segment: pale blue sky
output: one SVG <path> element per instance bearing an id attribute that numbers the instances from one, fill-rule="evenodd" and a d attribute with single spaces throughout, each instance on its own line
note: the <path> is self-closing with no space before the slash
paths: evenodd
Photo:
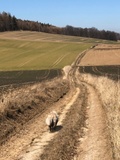
<path id="1" fill-rule="evenodd" d="M 11 13 L 11 15 L 24 20 L 29 20 L 38 21 L 44 23 L 48 23 L 57 26 L 61 27 L 65 27 L 66 25 L 70 25 L 76 27 L 80 27 L 85 28 L 85 27 L 89 28 L 94 27 L 98 28 L 100 30 L 104 29 L 107 30 L 115 31 L 120 33 L 120 0 L 0 0 L 0 12 L 4 12 L 3 11 Z"/>

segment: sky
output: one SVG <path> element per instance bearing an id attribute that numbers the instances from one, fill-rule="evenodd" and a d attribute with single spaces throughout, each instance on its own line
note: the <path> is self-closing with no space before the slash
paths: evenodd
<path id="1" fill-rule="evenodd" d="M 70 25 L 74 27 L 76 27 L 89 28 L 94 27 L 100 30 L 105 30 L 114 31 L 120 33 L 120 0 L 0 0 L 0 14 L 4 11 L 19 19 L 26 20 L 39 21 L 37 22 L 47 23 L 60 27 L 65 27 L 66 25 Z"/>

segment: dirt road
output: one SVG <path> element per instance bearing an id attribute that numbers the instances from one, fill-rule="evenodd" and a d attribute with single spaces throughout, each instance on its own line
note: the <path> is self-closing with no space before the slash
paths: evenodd
<path id="1" fill-rule="evenodd" d="M 86 88 L 87 86 L 88 96 L 88 103 L 86 107 L 87 116 L 88 118 L 86 121 L 86 128 L 85 126 L 84 131 L 85 135 L 81 138 L 80 137 L 80 141 L 78 149 L 78 154 L 79 155 L 75 156 L 77 160 L 81 160 L 79 159 L 86 160 L 101 160 L 99 159 L 106 160 L 112 160 L 112 154 L 110 138 L 108 128 L 107 129 L 106 115 L 102 107 L 102 105 L 98 95 L 95 89 L 88 84 L 85 84 Z"/>
<path id="2" fill-rule="evenodd" d="M 70 72 L 66 74 L 66 79 L 68 74 L 68 78 L 70 86 L 69 92 L 49 107 L 49 106 L 41 113 L 36 116 L 23 126 L 20 131 L 14 135 L 10 137 L 8 141 L 0 147 L 0 160 L 73 160 L 71 159 L 78 160 L 112 160 L 112 153 L 110 139 L 106 121 L 106 115 L 102 107 L 102 103 L 96 90 L 90 85 L 84 82 L 81 82 L 79 78 L 80 75 L 77 69 L 73 67 L 73 69 L 68 71 Z M 45 119 L 47 115 L 51 110 L 56 110 L 59 115 L 59 121 L 57 126 L 54 132 L 50 133 L 45 123 Z"/>

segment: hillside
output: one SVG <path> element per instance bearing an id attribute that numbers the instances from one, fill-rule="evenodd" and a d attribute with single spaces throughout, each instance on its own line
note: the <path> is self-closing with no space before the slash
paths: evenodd
<path id="1" fill-rule="evenodd" d="M 92 40 L 86 39 L 85 43 L 82 38 L 78 38 L 66 36 L 60 36 L 56 35 L 39 33 L 35 32 L 3 32 L 5 33 L 0 33 L 0 57 L 1 55 L 0 64 L 0 70 L 4 71 L 4 70 L 8 71 L 9 70 L 31 70 L 56 69 L 54 68 L 60 69 L 65 66 L 68 65 L 72 64 L 78 54 L 83 51 L 91 47 L 91 46 L 95 41 L 96 40 Z"/>
<path id="2" fill-rule="evenodd" d="M 10 16 L 12 15 L 10 13 L 2 12 L 1 14 L 0 12 L 0 17 L 1 23 L 0 28 L 0 32 L 9 31 L 16 31 L 20 30 L 27 31 L 33 31 L 49 33 L 56 34 L 65 35 L 69 35 L 81 37 L 88 37 L 93 38 L 104 39 L 114 41 L 118 41 L 120 38 L 120 34 L 113 31 L 99 30 L 98 29 L 94 27 L 90 28 L 87 28 L 75 27 L 68 25 L 65 27 L 58 27 L 48 24 L 43 23 L 36 21 L 38 22 L 28 20 L 24 20 L 18 19 L 14 16 Z"/>

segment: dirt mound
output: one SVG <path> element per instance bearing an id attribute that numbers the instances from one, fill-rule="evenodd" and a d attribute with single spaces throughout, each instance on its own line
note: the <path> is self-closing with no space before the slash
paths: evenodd
<path id="1" fill-rule="evenodd" d="M 67 93 L 69 89 L 69 85 L 67 81 L 59 79 L 55 79 L 54 81 L 50 81 L 45 83 L 37 84 L 31 85 L 33 86 L 28 86 L 17 89 L 5 95 L 3 95 L 4 99 L 1 103 L 1 106 L 2 110 L 0 110 L 0 128 L 2 128 L 2 130 L 0 132 L 0 144 L 4 143 L 8 138 L 9 137 L 20 130 L 25 123 L 26 123 L 35 116 L 40 113 L 41 114 L 46 109 L 49 104 L 49 106 L 51 105 L 55 102 L 57 101 Z"/>

